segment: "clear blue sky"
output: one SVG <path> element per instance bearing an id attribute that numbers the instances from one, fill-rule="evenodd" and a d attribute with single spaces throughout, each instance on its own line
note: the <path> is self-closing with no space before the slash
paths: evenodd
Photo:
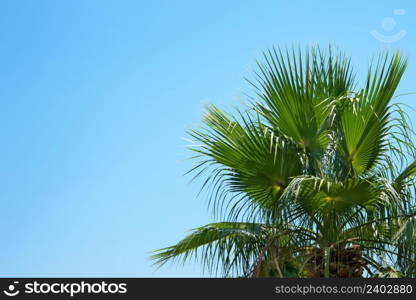
<path id="1" fill-rule="evenodd" d="M 190 229 L 213 221 L 203 198 L 195 198 L 200 186 L 187 184 L 190 178 L 181 176 L 190 166 L 184 140 L 186 130 L 198 124 L 204 103 L 212 102 L 224 108 L 245 100 L 243 93 L 251 90 L 242 77 L 250 76 L 262 51 L 273 45 L 307 45 L 313 43 L 337 45 L 352 57 L 359 73 L 366 69 L 371 56 L 386 48 L 401 48 L 410 59 L 410 65 L 400 87 L 400 92 L 415 92 L 416 58 L 416 5 L 414 1 L 246 1 L 40 1 L 9 1 L 0 2 L 0 97 L 1 101 L 0 232 L 3 240 L 0 255 L 1 276 L 139 276 L 203 276 L 201 268 L 193 263 L 184 268 L 169 266 L 155 272 L 147 259 L 149 251 L 169 245 L 181 238 Z M 393 40 L 402 29 L 406 33 L 393 42 L 387 43 L 370 35 L 372 29 Z M 400 100 L 416 108 L 413 95 Z"/>

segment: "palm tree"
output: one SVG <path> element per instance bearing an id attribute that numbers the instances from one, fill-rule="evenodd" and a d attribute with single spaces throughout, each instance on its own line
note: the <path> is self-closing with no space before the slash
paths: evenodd
<path id="1" fill-rule="evenodd" d="M 314 47 L 305 51 L 273 49 L 266 52 L 253 81 L 248 81 L 255 89 L 255 96 L 250 97 L 248 108 L 230 115 L 213 106 L 208 107 L 201 128 L 188 132 L 196 144 L 190 147 L 194 153 L 195 165 L 189 172 L 195 174 L 194 178 L 203 178 L 202 189 L 207 190 L 211 207 L 216 217 L 225 221 L 198 228 L 177 244 L 157 251 L 152 257 L 160 266 L 169 261 L 197 258 L 211 272 L 221 272 L 223 276 L 264 277 L 364 277 L 399 276 L 416 277 L 416 203 L 415 198 L 416 148 L 413 144 L 413 133 L 408 116 L 401 105 L 391 101 L 408 62 L 398 53 L 381 55 L 370 67 L 362 88 L 357 88 L 357 83 L 348 58 L 338 51 Z"/>

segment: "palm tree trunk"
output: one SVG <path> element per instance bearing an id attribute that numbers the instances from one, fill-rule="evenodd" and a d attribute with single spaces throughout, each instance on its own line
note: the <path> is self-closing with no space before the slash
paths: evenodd
<path id="1" fill-rule="evenodd" d="M 324 276 L 325 278 L 329 278 L 330 276 L 330 257 L 331 251 L 330 247 L 326 247 L 325 250 L 324 254 L 325 256 L 325 263 Z"/>
<path id="2" fill-rule="evenodd" d="M 311 257 L 305 265 L 305 269 L 307 277 L 326 277 L 345 278 L 362 277 L 363 270 L 363 266 L 361 248 L 358 244 L 348 248 L 332 249 L 326 248 L 324 249 L 313 247 L 308 248 L 306 252 L 307 256 Z"/>

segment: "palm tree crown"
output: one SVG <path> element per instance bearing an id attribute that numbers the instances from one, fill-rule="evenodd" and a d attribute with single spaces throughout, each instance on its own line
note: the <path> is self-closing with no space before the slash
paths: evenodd
<path id="1" fill-rule="evenodd" d="M 393 96 L 407 65 L 406 60 L 398 53 L 381 55 L 370 68 L 363 86 L 359 89 L 348 58 L 330 48 L 326 51 L 316 47 L 305 51 L 273 49 L 266 52 L 253 81 L 248 81 L 256 88 L 247 110 L 228 115 L 212 105 L 208 107 L 201 128 L 188 132 L 196 144 L 190 148 L 195 154 L 195 167 L 189 172 L 195 174 L 195 178 L 203 177 L 202 188 L 207 190 L 211 208 L 224 222 L 210 224 L 197 229 L 176 245 L 158 250 L 153 257 L 159 265 L 175 259 L 197 258 L 212 272 L 220 271 L 226 276 L 277 277 L 311 277 L 416 276 L 416 216 L 414 184 L 416 150 L 408 117 L 401 105 L 392 103 Z"/>

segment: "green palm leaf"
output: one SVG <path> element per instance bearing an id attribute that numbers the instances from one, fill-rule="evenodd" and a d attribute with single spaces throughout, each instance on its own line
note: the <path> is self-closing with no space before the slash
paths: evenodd
<path id="1" fill-rule="evenodd" d="M 386 150 L 386 140 L 389 127 L 389 105 L 390 101 L 406 67 L 406 61 L 397 53 L 390 57 L 386 55 L 380 59 L 375 71 L 369 71 L 365 88 L 355 95 L 352 101 L 345 106 L 340 116 L 340 129 L 343 138 L 341 146 L 346 159 L 351 166 L 352 171 L 357 175 L 370 170 L 382 157 Z"/>
<path id="2" fill-rule="evenodd" d="M 302 172 L 303 165 L 298 154 L 299 149 L 293 142 L 259 122 L 251 120 L 249 116 L 240 116 L 242 120 L 230 119 L 214 107 L 209 106 L 204 120 L 209 130 L 192 131 L 191 135 L 199 144 L 191 149 L 205 159 L 200 164 L 211 165 L 211 169 L 207 167 L 204 171 L 215 170 L 208 180 L 213 188 L 211 192 L 213 206 L 219 210 L 225 200 L 229 199 L 224 196 L 231 194 L 239 194 L 243 196 L 233 205 L 228 204 L 229 212 L 236 217 L 241 209 L 237 204 L 244 205 L 248 202 L 248 208 L 252 205 L 262 208 L 269 208 L 275 205 L 277 200 L 290 181 L 292 177 Z M 225 194 L 218 191 L 224 186 L 226 186 Z M 198 172 L 197 176 L 202 175 Z"/>
<path id="3" fill-rule="evenodd" d="M 247 263 L 252 261 L 261 250 L 260 248 L 264 245 L 262 238 L 266 231 L 267 227 L 261 224 L 234 222 L 222 222 L 220 223 L 212 223 L 196 229 L 189 235 L 177 244 L 157 251 L 152 257 L 158 265 L 162 265 L 168 261 L 176 258 L 185 261 L 192 258 L 198 258 L 198 254 L 202 257 L 202 262 L 210 271 L 214 270 L 218 271 L 218 264 L 222 262 L 225 273 L 235 267 L 242 267 L 247 270 L 250 266 Z M 197 253 L 199 249 L 201 253 Z"/>

